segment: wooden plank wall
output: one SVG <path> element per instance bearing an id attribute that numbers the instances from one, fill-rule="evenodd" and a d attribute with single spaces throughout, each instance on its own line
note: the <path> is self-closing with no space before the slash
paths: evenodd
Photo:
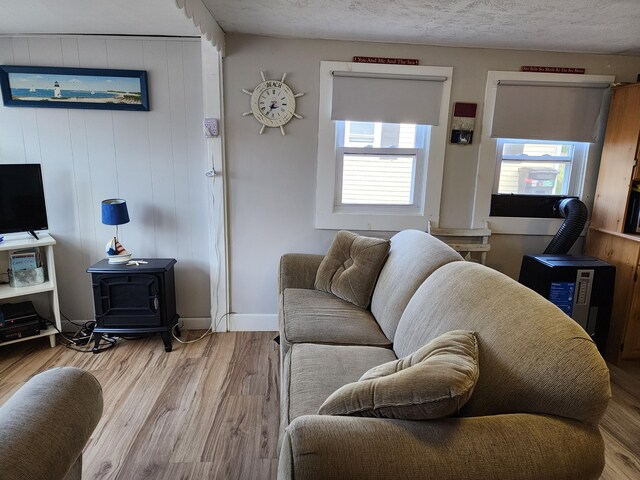
<path id="1" fill-rule="evenodd" d="M 87 267 L 104 257 L 104 247 L 114 228 L 101 224 L 100 201 L 106 198 L 121 197 L 127 200 L 131 222 L 121 228 L 122 244 L 137 257 L 172 257 L 178 260 L 176 268 L 178 311 L 182 317 L 202 318 L 210 316 L 207 198 L 205 143 L 201 126 L 203 114 L 201 52 L 200 39 L 117 38 L 113 37 L 0 37 L 0 64 L 47 66 L 138 69 L 148 71 L 151 112 L 146 112 L 0 107 L 0 163 L 42 163 L 50 231 L 58 242 L 55 251 L 62 312 L 71 319 L 80 320 L 94 318 L 89 276 L 85 272 Z"/>

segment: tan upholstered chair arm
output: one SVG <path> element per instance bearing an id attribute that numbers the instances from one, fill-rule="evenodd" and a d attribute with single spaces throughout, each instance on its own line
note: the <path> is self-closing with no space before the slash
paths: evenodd
<path id="1" fill-rule="evenodd" d="M 314 415 L 297 417 L 285 430 L 279 459 L 278 480 L 353 479 L 413 479 L 446 480 L 485 479 L 518 480 L 545 479 L 573 479 L 580 480 L 597 479 L 604 466 L 603 442 L 599 429 L 574 420 L 530 414 L 511 414 L 495 416 L 424 421 L 402 421 L 381 419 Z"/>
<path id="2" fill-rule="evenodd" d="M 82 451 L 102 415 L 103 403 L 101 386 L 92 374 L 77 368 L 55 368 L 35 376 L 16 392 L 0 409 L 0 478 L 5 480 L 44 479 L 52 480 L 79 478 Z"/>
<path id="3" fill-rule="evenodd" d="M 286 254 L 281 257 L 279 271 L 278 293 L 282 293 L 287 288 L 292 288 L 313 289 L 318 268 L 325 255 L 305 254 Z"/>

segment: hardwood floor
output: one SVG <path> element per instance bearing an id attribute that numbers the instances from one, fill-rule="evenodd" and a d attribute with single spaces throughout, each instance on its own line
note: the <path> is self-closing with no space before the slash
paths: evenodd
<path id="1" fill-rule="evenodd" d="M 194 344 L 185 345 L 175 342 L 172 353 L 165 353 L 160 337 L 120 342 L 115 348 L 98 354 L 77 353 L 63 347 L 49 348 L 46 340 L 36 340 L 0 348 L 0 405 L 33 375 L 55 366 L 75 366 L 91 371 L 102 384 L 104 397 L 104 414 L 84 451 L 83 479 L 159 480 L 200 479 L 274 479 L 277 468 L 277 454 L 279 386 L 278 369 L 279 356 L 273 332 L 238 332 L 212 335 Z"/>
<path id="2" fill-rule="evenodd" d="M 209 336 L 197 343 L 186 345 L 174 343 L 174 352 L 165 353 L 159 337 L 121 342 L 113 349 L 96 355 L 74 352 L 63 347 L 49 348 L 47 340 L 36 340 L 0 348 L 0 405 L 33 375 L 56 366 L 76 366 L 91 371 L 103 385 L 105 404 L 104 414 L 84 452 L 83 479 L 155 480 L 206 479 L 274 479 L 277 467 L 278 405 L 279 398 L 277 345 L 272 341 L 274 332 L 235 332 Z M 618 367 L 610 365 L 613 399 L 601 425 L 606 445 L 606 465 L 601 480 L 640 480 L 640 362 L 627 362 Z"/>

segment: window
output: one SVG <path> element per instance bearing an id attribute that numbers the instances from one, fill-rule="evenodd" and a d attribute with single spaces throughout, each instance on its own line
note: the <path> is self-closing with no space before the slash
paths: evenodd
<path id="1" fill-rule="evenodd" d="M 429 127 L 412 124 L 392 124 L 376 122 L 336 121 L 336 135 L 337 139 L 336 160 L 338 176 L 336 180 L 336 206 L 344 207 L 369 205 L 374 206 L 415 206 L 421 200 L 423 192 L 424 165 L 426 137 Z"/>
<path id="2" fill-rule="evenodd" d="M 429 220 L 436 226 L 438 222 L 452 68 L 446 67 L 428 67 L 332 62 L 321 62 L 321 67 L 316 204 L 316 228 L 395 231 L 407 228 L 425 229 Z"/>
<path id="3" fill-rule="evenodd" d="M 482 131 L 480 143 L 472 227 L 480 228 L 488 221 L 494 233 L 513 234 L 554 235 L 563 221 L 553 217 L 553 207 L 563 196 L 577 196 L 589 206 L 593 198 L 597 173 L 597 159 L 609 97 L 608 85 L 616 79 L 612 76 L 598 75 L 580 75 L 490 71 L 487 76 Z"/>
<path id="4" fill-rule="evenodd" d="M 496 177 L 494 185 L 494 194 L 515 194 L 571 196 L 577 195 L 580 190 L 584 159 L 588 150 L 588 144 L 575 142 L 562 142 L 531 140 L 497 139 L 497 160 Z"/>

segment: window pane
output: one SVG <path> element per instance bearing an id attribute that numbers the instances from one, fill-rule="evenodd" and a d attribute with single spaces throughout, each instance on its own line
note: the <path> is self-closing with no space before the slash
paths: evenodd
<path id="1" fill-rule="evenodd" d="M 501 163 L 498 193 L 504 193 L 538 195 L 568 195 L 568 181 L 571 170 L 571 162 L 545 161 L 519 161 L 503 160 Z"/>
<path id="2" fill-rule="evenodd" d="M 344 145 L 349 146 L 357 146 L 361 147 L 370 146 L 374 146 L 375 130 L 375 122 L 350 122 L 346 122 Z"/>
<path id="3" fill-rule="evenodd" d="M 573 156 L 573 145 L 552 143 L 504 143 L 502 155 L 505 156 L 529 156 L 534 157 L 551 156 L 555 158 L 564 158 L 571 159 Z"/>
<path id="4" fill-rule="evenodd" d="M 349 147 L 397 148 L 415 148 L 418 146 L 416 136 L 417 125 L 413 124 L 393 124 L 377 122 L 365 122 L 346 121 L 335 123 L 340 124 L 344 124 L 344 134 L 339 140 L 339 145 Z"/>
<path id="5" fill-rule="evenodd" d="M 345 154 L 343 158 L 343 172 L 341 200 L 341 204 L 395 205 L 411 205 L 413 201 L 413 189 L 412 189 L 416 160 L 414 155 L 397 156 Z"/>

